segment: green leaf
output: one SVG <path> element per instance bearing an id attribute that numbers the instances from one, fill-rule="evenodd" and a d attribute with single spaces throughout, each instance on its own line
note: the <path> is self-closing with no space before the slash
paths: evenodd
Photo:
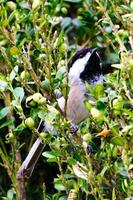
<path id="1" fill-rule="evenodd" d="M 7 120 L 7 121 L 3 123 L 0 125 L 0 129 L 6 127 L 6 126 L 10 126 L 13 125 L 13 121 L 11 120 Z"/>
<path id="2" fill-rule="evenodd" d="M 85 106 L 89 111 L 92 107 L 92 104 L 86 99 L 84 101 Z"/>
<path id="3" fill-rule="evenodd" d="M 47 161 L 47 162 L 52 163 L 53 162 L 57 162 L 58 164 L 58 161 L 56 157 L 52 158 L 48 158 Z"/>
<path id="4" fill-rule="evenodd" d="M 25 125 L 23 123 L 19 125 L 14 129 L 14 131 L 15 133 L 23 131 L 25 129 Z"/>
<path id="5" fill-rule="evenodd" d="M 29 2 L 21 2 L 19 5 L 20 7 L 25 9 L 30 10 L 31 8 L 29 4 L 27 3 Z"/>
<path id="6" fill-rule="evenodd" d="M 44 121 L 45 120 L 45 116 L 46 112 L 44 112 L 44 110 L 39 109 L 41 108 L 32 108 L 30 114 L 30 115 L 33 119 L 37 119 L 35 118 L 40 117 L 42 119 L 39 115 L 39 113 L 41 113 L 43 117 Z"/>
<path id="7" fill-rule="evenodd" d="M 3 24 L 2 22 L 3 27 L 5 27 L 9 25 L 9 21 L 10 20 L 7 19 L 3 20 Z"/>
<path id="8" fill-rule="evenodd" d="M 64 67 L 62 67 L 57 71 L 56 78 L 57 79 L 61 81 L 65 72 L 66 72 L 66 68 Z"/>
<path id="9" fill-rule="evenodd" d="M 6 81 L 0 80 L 0 91 L 2 91 L 2 92 L 7 88 L 8 84 Z"/>
<path id="10" fill-rule="evenodd" d="M 64 184 L 56 184 L 54 185 L 55 189 L 56 189 L 60 191 L 65 191 L 67 189 L 62 185 Z"/>
<path id="11" fill-rule="evenodd" d="M 7 196 L 9 200 L 13 200 L 14 194 L 14 193 L 13 189 L 10 189 L 9 191 L 8 189 Z"/>
<path id="12" fill-rule="evenodd" d="M 94 92 L 96 99 L 98 99 L 104 96 L 104 89 L 103 85 L 98 84 L 98 85 L 95 86 L 94 91 Z"/>
<path id="13" fill-rule="evenodd" d="M 122 111 L 128 115 L 133 118 L 133 112 L 127 109 L 122 109 Z"/>
<path id="14" fill-rule="evenodd" d="M 12 82 L 17 74 L 18 72 L 18 66 L 15 66 L 13 70 L 11 71 L 10 76 L 10 81 Z"/>
<path id="15" fill-rule="evenodd" d="M 126 141 L 125 142 L 125 138 L 118 136 L 116 136 L 112 138 L 111 141 L 112 144 L 122 146 L 124 145 Z"/>
<path id="16" fill-rule="evenodd" d="M 41 82 L 41 86 L 44 90 L 49 91 L 50 91 L 50 83 L 48 79 L 45 80 Z"/>
<path id="17" fill-rule="evenodd" d="M 63 195 L 63 196 L 58 199 L 60 200 L 68 200 L 67 196 Z"/>
<path id="18" fill-rule="evenodd" d="M 90 94 L 94 94 L 94 90 L 92 86 L 87 82 L 85 82 L 86 86 L 89 91 L 90 92 L 92 93 Z"/>
<path id="19" fill-rule="evenodd" d="M 73 19 L 72 22 L 77 28 L 81 27 L 82 25 L 82 23 L 79 19 L 75 18 L 77 19 Z"/>
<path id="20" fill-rule="evenodd" d="M 56 45 L 56 47 L 58 47 L 62 44 L 64 33 L 64 31 L 61 31 L 58 38 Z"/>
<path id="21" fill-rule="evenodd" d="M 118 69 L 123 69 L 124 67 L 124 65 L 122 64 L 112 64 L 111 66 Z"/>
<path id="22" fill-rule="evenodd" d="M 54 186 L 57 190 L 62 191 L 66 190 L 66 189 L 62 183 L 62 181 L 60 179 L 56 178 L 54 180 Z"/>
<path id="23" fill-rule="evenodd" d="M 130 7 L 125 5 L 123 5 L 119 6 L 123 9 L 122 10 L 126 11 L 131 12 L 131 8 Z"/>
<path id="24" fill-rule="evenodd" d="M 64 174 L 65 179 L 71 179 L 75 178 L 75 175 L 73 174 Z"/>
<path id="25" fill-rule="evenodd" d="M 97 101 L 96 108 L 101 111 L 105 111 L 106 110 L 106 106 L 105 103 L 104 103 L 101 101 Z"/>
<path id="26" fill-rule="evenodd" d="M 101 177 L 102 175 L 102 178 L 108 169 L 107 165 L 106 167 L 105 165 L 104 167 L 100 173 Z"/>
<path id="27" fill-rule="evenodd" d="M 63 29 L 64 29 L 71 25 L 72 19 L 70 17 L 66 17 L 62 20 L 61 25 Z"/>
<path id="28" fill-rule="evenodd" d="M 46 111 L 42 110 L 39 111 L 38 109 L 34 109 L 36 115 L 37 113 L 38 115 L 38 117 L 43 120 L 47 119 L 46 118 L 46 114 L 47 115 Z"/>
<path id="29" fill-rule="evenodd" d="M 14 46 L 10 48 L 10 54 L 13 56 L 18 55 L 20 51 L 19 50 L 16 46 Z"/>
<path id="30" fill-rule="evenodd" d="M 45 152 L 43 152 L 42 155 L 47 158 L 51 158 L 52 159 L 57 157 L 57 154 L 55 152 L 47 151 Z"/>
<path id="31" fill-rule="evenodd" d="M 77 161 L 71 157 L 70 156 L 67 160 L 70 165 L 75 165 Z"/>
<path id="32" fill-rule="evenodd" d="M 22 112 L 23 110 L 21 105 L 19 101 L 17 100 L 12 100 L 12 106 L 16 109 L 17 109 L 18 112 Z"/>
<path id="33" fill-rule="evenodd" d="M 4 118 L 8 113 L 9 111 L 9 107 L 6 107 L 0 110 L 0 120 Z"/>
<path id="34" fill-rule="evenodd" d="M 21 104 L 22 99 L 23 101 L 24 94 L 25 96 L 24 89 L 22 87 L 18 87 L 14 89 L 16 90 L 13 91 L 13 93 L 16 99 L 17 98 L 18 99 Z"/>
<path id="35" fill-rule="evenodd" d="M 112 200 L 116 200 L 116 197 L 115 188 L 113 188 L 112 195 Z"/>
<path id="36" fill-rule="evenodd" d="M 124 166 L 120 166 L 119 171 L 120 175 L 121 175 L 126 178 L 128 177 L 128 173 Z"/>
<path id="37" fill-rule="evenodd" d="M 32 9 L 35 9 L 40 6 L 41 2 L 40 0 L 33 0 L 32 7 Z"/>
<path id="38" fill-rule="evenodd" d="M 78 3 L 79 3 L 83 0 L 64 0 L 65 2 Z"/>

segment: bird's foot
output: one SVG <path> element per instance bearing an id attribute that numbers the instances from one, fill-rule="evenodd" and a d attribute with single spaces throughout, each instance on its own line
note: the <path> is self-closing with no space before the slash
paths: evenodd
<path id="1" fill-rule="evenodd" d="M 75 134 L 78 130 L 78 126 L 76 124 L 72 123 L 71 124 L 71 133 L 70 131 L 71 136 Z"/>

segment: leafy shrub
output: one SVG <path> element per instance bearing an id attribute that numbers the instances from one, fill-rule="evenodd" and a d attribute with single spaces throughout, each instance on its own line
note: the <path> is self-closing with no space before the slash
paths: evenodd
<path id="1" fill-rule="evenodd" d="M 133 166 L 132 161 L 133 143 L 132 139 L 133 127 L 133 116 L 132 112 L 133 104 L 133 44 L 132 40 L 133 34 L 133 27 L 132 23 L 133 13 L 133 3 L 126 1 L 107 1 L 97 0 L 93 1 L 71 0 L 57 1 L 53 0 L 45 1 L 34 0 L 33 2 L 13 1 L 15 2 L 3 0 L 0 6 L 1 13 L 0 20 L 0 102 L 0 117 L 1 123 L 0 146 L 1 178 L 0 195 L 2 199 L 26 199 L 25 196 L 24 180 L 18 181 L 16 178 L 17 171 L 21 164 L 21 155 L 23 159 L 27 154 L 33 143 L 38 133 L 37 128 L 40 119 L 47 121 L 51 124 L 53 128 L 49 134 L 43 133 L 43 138 L 46 144 L 43 154 L 43 161 L 40 161 L 32 177 L 26 184 L 27 197 L 31 199 L 111 199 L 126 199 L 133 198 L 132 172 Z M 85 102 L 86 108 L 90 110 L 91 116 L 79 125 L 79 135 L 92 146 L 93 151 L 92 156 L 88 155 L 83 144 L 78 141 L 77 138 L 69 139 L 70 124 L 64 117 L 57 106 L 56 95 L 56 91 L 60 91 L 66 98 L 68 91 L 68 86 L 66 73 L 67 69 L 67 65 L 78 46 L 87 46 L 98 47 L 103 61 L 103 67 L 106 74 L 111 69 L 115 69 L 113 73 L 105 75 L 105 81 L 103 86 L 99 85 L 93 88 L 87 84 L 88 91 L 92 93 L 96 100 L 95 106 L 89 102 Z"/>

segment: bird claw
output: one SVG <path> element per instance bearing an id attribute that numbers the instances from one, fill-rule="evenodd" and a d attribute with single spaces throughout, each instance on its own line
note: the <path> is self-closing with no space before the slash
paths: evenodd
<path id="1" fill-rule="evenodd" d="M 73 135 L 78 131 L 78 126 L 76 124 L 72 123 L 71 124 L 71 130 L 70 134 Z"/>
<path id="2" fill-rule="evenodd" d="M 71 131 L 69 135 L 72 136 L 75 134 L 76 134 L 76 133 L 78 130 L 79 129 L 77 125 L 73 123 L 71 125 Z M 93 154 L 92 153 L 92 148 L 88 143 L 84 141 L 83 144 L 84 147 L 89 155 Z M 81 139 L 81 138 L 80 137 L 80 139 Z"/>
<path id="3" fill-rule="evenodd" d="M 87 148 L 87 152 L 90 156 L 92 153 L 92 148 L 88 143 L 86 150 Z"/>

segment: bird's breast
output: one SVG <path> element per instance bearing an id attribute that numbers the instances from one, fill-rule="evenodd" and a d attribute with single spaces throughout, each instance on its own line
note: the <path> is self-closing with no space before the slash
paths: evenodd
<path id="1" fill-rule="evenodd" d="M 73 84 L 70 88 L 69 94 L 67 99 L 66 114 L 67 118 L 70 122 L 78 124 L 79 123 L 85 119 L 89 114 L 89 113 L 86 109 L 84 104 L 84 100 L 86 99 L 85 95 L 86 89 L 85 85 L 83 85 L 79 83 L 75 84 Z M 61 97 L 58 101 L 59 106 L 64 113 L 65 104 L 65 100 L 64 97 Z"/>
<path id="2" fill-rule="evenodd" d="M 67 117 L 72 123 L 76 123 L 77 124 L 85 119 L 89 114 L 89 113 L 86 109 L 84 103 L 85 98 L 86 100 L 85 95 L 86 88 L 85 87 L 79 84 L 80 85 L 76 85 L 72 87 L 71 88 L 69 92 L 67 103 L 67 112 L 66 110 Z"/>

